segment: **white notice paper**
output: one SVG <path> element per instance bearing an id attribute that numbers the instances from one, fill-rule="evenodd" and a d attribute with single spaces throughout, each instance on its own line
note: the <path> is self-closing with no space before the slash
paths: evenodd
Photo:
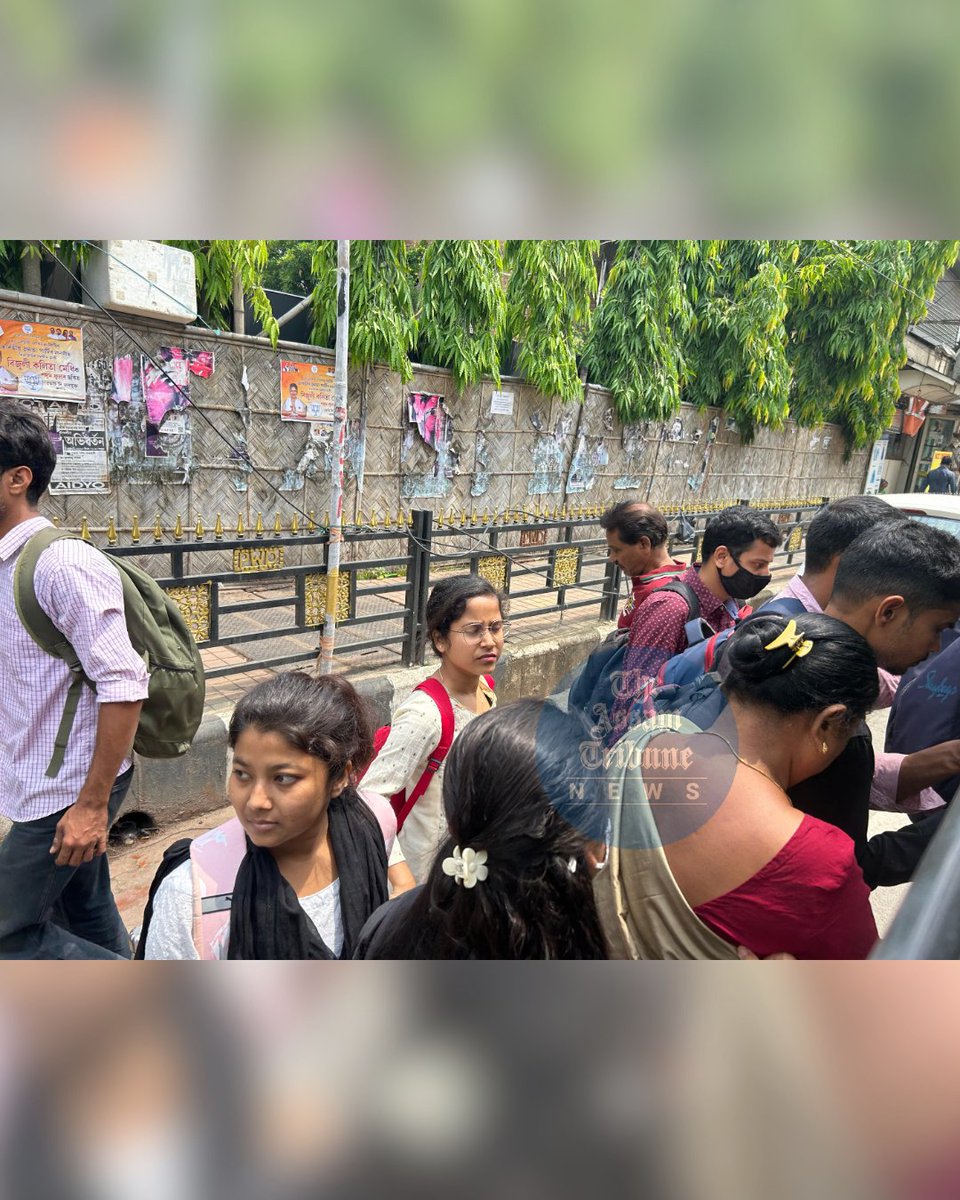
<path id="1" fill-rule="evenodd" d="M 514 393 L 509 391 L 495 391 L 491 393 L 490 415 L 503 415 L 512 416 L 514 409 Z"/>

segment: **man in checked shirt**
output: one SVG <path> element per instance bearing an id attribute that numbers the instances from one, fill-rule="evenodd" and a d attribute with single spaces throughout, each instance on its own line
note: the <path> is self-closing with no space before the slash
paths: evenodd
<path id="1" fill-rule="evenodd" d="M 40 605 L 74 647 L 88 678 L 97 686 L 82 693 L 61 769 L 52 778 L 47 772 L 70 681 L 68 667 L 35 644 L 17 617 L 12 584 L 18 555 L 32 535 L 51 524 L 36 511 L 57 461 L 45 423 L 14 400 L 0 398 L 0 663 L 0 814 L 14 822 L 0 849 L 0 959 L 130 958 L 130 943 L 112 895 L 106 851 L 108 830 L 127 792 L 132 774 L 131 748 L 148 682 L 147 670 L 127 637 L 120 576 L 102 554 L 80 540 L 57 541 L 41 554 L 33 585 Z"/>

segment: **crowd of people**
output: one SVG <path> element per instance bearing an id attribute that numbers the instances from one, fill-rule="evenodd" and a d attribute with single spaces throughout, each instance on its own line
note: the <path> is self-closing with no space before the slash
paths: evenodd
<path id="1" fill-rule="evenodd" d="M 36 561 L 36 599 L 75 651 L 86 680 L 55 770 L 51 751 L 62 739 L 72 668 L 31 639 L 20 618 L 15 584 L 18 559 L 30 538 L 50 525 L 37 509 L 57 460 L 44 423 L 12 401 L 0 399 L 0 609 L 8 633 L 0 643 L 0 812 L 12 824 L 0 847 L 0 958 L 305 959 L 867 957 L 877 939 L 869 892 L 911 879 L 960 777 L 960 688 L 951 682 L 960 645 L 960 542 L 870 496 L 837 500 L 817 513 L 807 533 L 804 569 L 766 606 L 749 604 L 767 590 L 782 531 L 746 505 L 727 509 L 708 520 L 698 565 L 672 559 L 666 519 L 651 505 L 627 499 L 602 518 L 610 557 L 631 580 L 631 595 L 611 641 L 591 668 L 590 702 L 537 697 L 497 705 L 492 673 L 503 651 L 508 603 L 489 582 L 472 574 L 445 578 L 430 593 L 423 635 L 438 668 L 396 708 L 390 727 L 376 732 L 367 705 L 344 676 L 281 672 L 244 695 L 229 722 L 231 820 L 165 851 L 134 947 L 114 901 L 105 851 L 109 829 L 131 785 L 131 744 L 150 681 L 127 632 L 121 583 L 106 558 L 82 540 L 54 540 Z M 875 749 L 865 715 L 893 703 L 888 749 Z M 870 809 L 909 813 L 905 828 L 868 838 Z M 670 665 L 710 646 L 691 684 L 665 684 Z M 610 711 L 593 703 L 606 671 Z"/>

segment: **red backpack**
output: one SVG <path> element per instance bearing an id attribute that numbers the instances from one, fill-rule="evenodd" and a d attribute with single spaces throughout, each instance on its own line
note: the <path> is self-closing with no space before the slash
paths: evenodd
<path id="1" fill-rule="evenodd" d="M 436 747 L 428 758 L 426 768 L 417 783 L 408 795 L 405 789 L 400 789 L 388 799 L 397 817 L 397 831 L 401 829 L 407 816 L 424 793 L 444 760 L 452 744 L 454 733 L 454 715 L 451 700 L 445 688 L 437 679 L 429 678 L 420 683 L 414 690 L 424 691 L 436 703 L 441 719 L 441 735 Z M 366 773 L 385 743 L 391 731 L 391 725 L 387 724 L 378 728 L 373 737 L 374 755 L 370 763 L 358 777 L 358 783 Z M 495 685 L 492 676 L 487 675 L 482 677 L 492 691 Z"/>

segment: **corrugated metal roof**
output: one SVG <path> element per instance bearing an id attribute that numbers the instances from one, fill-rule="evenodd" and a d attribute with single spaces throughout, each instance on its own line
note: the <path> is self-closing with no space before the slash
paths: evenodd
<path id="1" fill-rule="evenodd" d="M 911 332 L 935 345 L 943 344 L 954 349 L 960 342 L 960 278 L 952 268 L 946 272 L 937 285 L 936 290 L 925 317 L 910 328 Z"/>

